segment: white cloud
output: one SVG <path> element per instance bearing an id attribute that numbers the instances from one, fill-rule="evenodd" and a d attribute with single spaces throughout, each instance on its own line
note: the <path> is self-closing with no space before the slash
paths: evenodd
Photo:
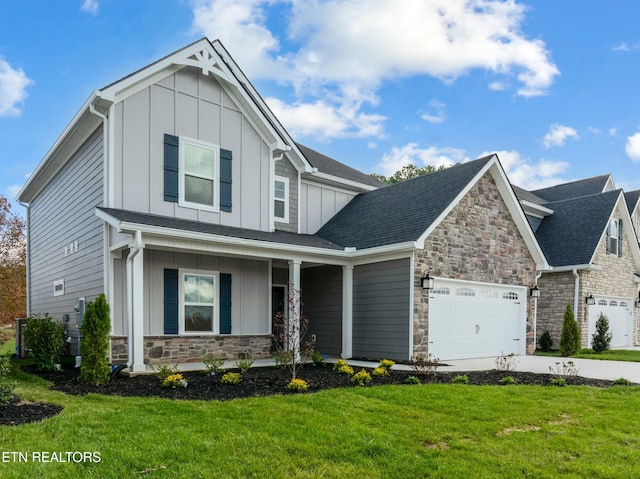
<path id="1" fill-rule="evenodd" d="M 401 9 L 396 3 L 385 0 L 331 0 L 323 1 L 291 0 L 192 0 L 194 30 L 211 38 L 219 38 L 250 77 L 274 80 L 294 87 L 298 98 L 292 108 L 301 104 L 318 106 L 325 98 L 328 92 L 349 101 L 345 91 L 374 92 L 386 81 L 423 75 L 432 76 L 449 83 L 475 69 L 488 71 L 502 79 L 489 83 L 489 89 L 505 89 L 509 83 L 503 79 L 516 79 L 519 84 L 517 94 L 526 97 L 544 94 L 559 73 L 541 39 L 528 39 L 521 29 L 527 8 L 512 1 L 484 0 L 403 0 Z M 278 4 L 278 22 L 286 22 L 282 39 L 269 29 L 268 8 Z M 367 130 L 352 130 L 351 134 L 365 136 Z M 326 125 L 320 123 L 320 132 L 326 132 Z M 314 130 L 306 124 L 306 130 L 312 135 Z M 343 106 L 333 102 L 337 110 Z"/>
<path id="2" fill-rule="evenodd" d="M 22 69 L 15 69 L 0 56 L 0 117 L 17 116 L 21 115 L 21 105 L 27 97 L 27 87 L 34 83 L 27 77 Z"/>
<path id="3" fill-rule="evenodd" d="M 627 138 L 627 142 L 625 148 L 627 154 L 632 161 L 640 161 L 640 132 Z"/>
<path id="4" fill-rule="evenodd" d="M 21 189 L 23 187 L 20 185 L 10 185 L 7 189 L 7 196 L 10 200 L 14 200 Z"/>
<path id="5" fill-rule="evenodd" d="M 630 48 L 626 42 L 624 42 L 616 46 L 612 47 L 612 51 L 623 51 L 627 52 L 630 51 Z"/>
<path id="6" fill-rule="evenodd" d="M 617 128 L 611 128 L 608 130 L 608 134 L 611 136 L 615 137 L 619 136 L 618 133 Z"/>
<path id="7" fill-rule="evenodd" d="M 508 88 L 508 84 L 504 82 L 500 81 L 494 81 L 489 84 L 489 89 L 493 91 L 503 91 L 507 89 Z"/>
<path id="8" fill-rule="evenodd" d="M 554 124 L 550 126 L 550 131 L 545 135 L 543 139 L 543 143 L 545 148 L 550 148 L 556 146 L 563 146 L 568 138 L 572 138 L 576 139 L 580 137 L 579 136 L 576 130 L 570 127 L 558 124 Z"/>
<path id="9" fill-rule="evenodd" d="M 99 5 L 97 0 L 84 0 L 84 1 L 81 7 L 81 10 L 92 14 L 92 15 L 96 15 L 98 11 Z"/>
<path id="10" fill-rule="evenodd" d="M 567 171 L 570 165 L 568 162 L 545 160 L 534 161 L 528 158 L 523 157 L 518 151 L 512 150 L 498 150 L 500 151 L 482 153 L 480 157 L 485 156 L 492 153 L 496 153 L 511 183 L 527 190 L 533 190 L 546 187 L 568 181 L 559 176 L 559 175 Z"/>
<path id="11" fill-rule="evenodd" d="M 431 113 L 423 113 L 421 116 L 422 119 L 428 122 L 438 124 L 442 123 L 445 119 L 445 115 L 444 110 L 446 106 L 445 104 L 436 100 L 432 100 L 429 104 L 431 108 Z"/>
<path id="12" fill-rule="evenodd" d="M 393 147 L 391 151 L 383 155 L 381 162 L 376 167 L 376 171 L 385 176 L 390 176 L 401 169 L 404 166 L 411 164 L 421 167 L 429 165 L 434 166 L 450 166 L 456 163 L 463 162 L 469 160 L 466 156 L 464 150 L 448 147 L 441 148 L 433 146 L 426 148 L 420 148 L 417 143 L 410 143 L 401 147 Z"/>

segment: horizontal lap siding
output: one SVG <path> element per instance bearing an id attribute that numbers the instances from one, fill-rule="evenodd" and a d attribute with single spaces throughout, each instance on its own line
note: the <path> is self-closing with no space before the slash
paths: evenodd
<path id="1" fill-rule="evenodd" d="M 409 327 L 410 323 L 410 292 L 411 286 L 410 259 L 402 259 L 354 267 L 353 290 L 353 357 L 375 358 L 408 359 L 410 355 Z"/>
<path id="2" fill-rule="evenodd" d="M 75 315 L 73 307 L 79 297 L 85 297 L 88 302 L 104 291 L 103 260 L 103 222 L 95 216 L 95 207 L 103 204 L 103 146 L 102 129 L 98 128 L 47 186 L 36 197 L 30 205 L 30 230 L 29 234 L 31 275 L 30 279 L 31 313 L 48 313 L 56 319 L 62 319 L 63 313 L 71 316 L 71 333 L 75 328 Z M 53 297 L 53 282 L 64 278 L 66 294 Z M 78 241 L 78 251 L 65 257 L 65 245 Z"/>
<path id="3" fill-rule="evenodd" d="M 309 319 L 309 326 L 308 337 L 310 338 L 312 334 L 316 334 L 316 349 L 323 354 L 337 355 L 341 354 L 342 342 L 341 332 L 342 328 L 342 268 L 334 266 L 322 266 L 302 270 L 301 275 L 303 312 Z"/>

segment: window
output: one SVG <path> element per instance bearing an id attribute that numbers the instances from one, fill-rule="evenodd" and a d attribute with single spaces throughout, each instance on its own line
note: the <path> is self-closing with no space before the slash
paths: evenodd
<path id="1" fill-rule="evenodd" d="M 458 288 L 456 291 L 456 295 L 458 296 L 475 297 L 476 295 L 475 291 L 473 289 L 467 288 Z"/>
<path id="2" fill-rule="evenodd" d="M 64 279 L 62 279 L 54 281 L 53 286 L 53 295 L 55 296 L 59 296 L 64 295 L 65 288 Z"/>
<path id="3" fill-rule="evenodd" d="M 612 219 L 609 224 L 607 231 L 607 253 L 614 255 L 622 256 L 622 224 L 621 220 L 616 219 Z"/>
<path id="4" fill-rule="evenodd" d="M 277 221 L 289 222 L 289 179 L 287 178 L 276 176 L 274 183 L 274 216 Z"/>
<path id="5" fill-rule="evenodd" d="M 218 211 L 219 207 L 219 161 L 220 151 L 218 146 L 209 144 L 201 141 L 180 137 L 179 145 L 180 153 L 180 179 L 181 183 L 180 194 L 180 203 L 214 211 Z"/>
<path id="6" fill-rule="evenodd" d="M 518 300 L 519 296 L 518 293 L 514 292 L 506 292 L 502 294 L 503 299 L 510 300 Z"/>
<path id="7" fill-rule="evenodd" d="M 218 286 L 218 273 L 186 270 L 180 270 L 179 293 L 180 306 L 179 313 L 180 334 L 195 334 L 218 333 L 218 316 L 217 312 L 219 303 Z"/>

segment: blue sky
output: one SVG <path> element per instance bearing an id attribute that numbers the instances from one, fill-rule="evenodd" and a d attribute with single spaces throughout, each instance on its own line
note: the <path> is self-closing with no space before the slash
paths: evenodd
<path id="1" fill-rule="evenodd" d="M 295 139 L 364 172 L 391 174 L 405 164 L 451 164 L 496 152 L 513 183 L 531 189 L 612 172 L 616 185 L 628 191 L 640 188 L 640 20 L 640 2 L 634 0 L 495 1 L 491 0 L 173 0 L 7 0 L 0 11 L 0 192 L 12 199 L 91 92 L 203 36 L 221 40 Z"/>

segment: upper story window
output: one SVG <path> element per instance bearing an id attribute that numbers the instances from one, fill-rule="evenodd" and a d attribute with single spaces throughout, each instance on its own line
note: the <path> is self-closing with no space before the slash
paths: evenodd
<path id="1" fill-rule="evenodd" d="M 607 253 L 613 255 L 622 256 L 622 220 L 616 219 L 612 219 L 609 224 L 607 231 Z"/>
<path id="2" fill-rule="evenodd" d="M 274 216 L 276 221 L 289 222 L 289 179 L 284 177 L 276 176 L 274 183 Z"/>
<path id="3" fill-rule="evenodd" d="M 180 180 L 181 184 L 180 193 L 180 203 L 189 206 L 195 206 L 199 208 L 215 211 L 219 211 L 220 186 L 219 182 L 220 170 L 220 150 L 218 146 L 192 139 L 180 137 Z"/>

